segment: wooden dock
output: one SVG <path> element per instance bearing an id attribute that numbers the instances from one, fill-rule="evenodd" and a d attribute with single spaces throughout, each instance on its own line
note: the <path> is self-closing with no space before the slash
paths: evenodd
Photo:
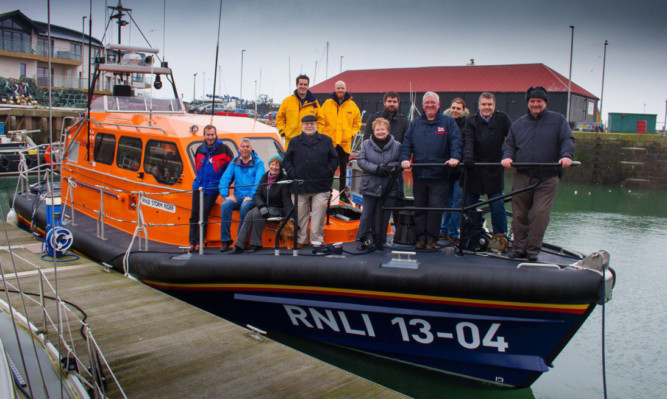
<path id="1" fill-rule="evenodd" d="M 5 285 L 16 285 L 15 267 L 19 273 L 21 288 L 27 292 L 39 292 L 39 276 L 35 270 L 40 267 L 53 283 L 53 274 L 58 274 L 58 293 L 61 298 L 79 306 L 88 316 L 86 321 L 125 394 L 130 398 L 184 398 L 253 397 L 308 398 L 363 397 L 399 398 L 403 395 L 325 363 L 268 339 L 260 340 L 252 337 L 248 330 L 180 301 L 115 272 L 108 272 L 98 264 L 84 258 L 56 264 L 40 259 L 42 245 L 25 232 L 4 223 L 14 257 L 12 262 L 7 246 L 0 246 L 0 261 L 5 274 Z M 41 312 L 37 306 L 28 304 L 28 314 L 34 324 L 41 327 Z M 121 392 L 110 384 L 106 395 L 113 398 L 122 397 Z M 23 312 L 19 296 L 10 295 L 13 306 Z M 72 335 L 76 335 L 84 346 L 77 329 L 73 327 Z"/>

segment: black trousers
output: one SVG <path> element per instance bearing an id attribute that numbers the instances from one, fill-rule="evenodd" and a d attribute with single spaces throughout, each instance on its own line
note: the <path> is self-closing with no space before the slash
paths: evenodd
<path id="1" fill-rule="evenodd" d="M 339 190 L 341 193 L 346 186 L 347 178 L 347 165 L 349 160 L 350 154 L 345 152 L 343 148 L 337 144 L 336 149 L 338 155 L 339 163 Z"/>
<path id="2" fill-rule="evenodd" d="M 448 179 L 414 179 L 413 182 L 414 207 L 435 207 L 444 208 L 446 203 L 449 183 Z M 437 241 L 440 229 L 442 215 L 443 211 L 415 211 L 415 222 L 418 240 Z"/>
<path id="3" fill-rule="evenodd" d="M 385 247 L 389 220 L 392 211 L 381 211 L 381 197 L 363 195 L 363 207 L 357 237 L 357 241 L 365 234 L 369 232 L 373 233 L 378 248 Z M 385 207 L 395 207 L 396 197 L 387 197 L 384 204 Z"/>

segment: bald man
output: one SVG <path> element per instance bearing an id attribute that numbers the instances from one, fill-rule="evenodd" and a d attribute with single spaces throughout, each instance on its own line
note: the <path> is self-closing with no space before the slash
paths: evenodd
<path id="1" fill-rule="evenodd" d="M 346 185 L 347 165 L 350 155 L 352 140 L 361 127 L 361 117 L 359 109 L 356 104 L 352 101 L 352 97 L 346 88 L 345 82 L 339 81 L 335 83 L 335 90 L 325 102 L 322 106 L 322 113 L 324 117 L 324 127 L 322 133 L 331 138 L 339 159 L 339 187 L 340 195 L 339 199 L 344 202 L 350 202 L 345 190 Z"/>

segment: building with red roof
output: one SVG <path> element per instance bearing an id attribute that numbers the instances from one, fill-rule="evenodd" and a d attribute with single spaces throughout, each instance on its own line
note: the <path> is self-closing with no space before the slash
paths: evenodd
<path id="1" fill-rule="evenodd" d="M 433 91 L 439 94 L 443 111 L 447 109 L 452 99 L 459 97 L 463 98 L 472 114 L 476 111 L 478 98 L 481 93 L 486 91 L 494 93 L 496 97 L 497 109 L 507 112 L 513 120 L 527 112 L 525 93 L 530 86 L 544 86 L 549 92 L 548 109 L 565 114 L 567 106 L 568 79 L 554 70 L 543 64 L 517 64 L 513 65 L 476 65 L 379 69 L 346 71 L 309 88 L 321 103 L 332 93 L 336 81 L 343 80 L 362 112 L 370 113 L 382 110 L 382 97 L 386 91 L 397 91 L 401 98 L 401 113 L 408 114 L 410 106 L 410 93 L 415 93 L 416 107 L 421 110 L 421 98 L 426 91 Z M 595 122 L 597 110 L 597 97 L 572 81 L 571 91 L 570 122 Z"/>

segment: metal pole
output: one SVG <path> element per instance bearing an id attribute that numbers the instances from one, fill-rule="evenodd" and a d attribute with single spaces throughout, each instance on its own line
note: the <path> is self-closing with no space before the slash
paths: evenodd
<path id="1" fill-rule="evenodd" d="M 239 97 L 242 101 L 242 94 L 243 76 L 243 64 L 244 52 L 246 52 L 246 50 L 244 48 L 241 52 L 241 67 L 240 86 L 240 95 Z"/>
<path id="2" fill-rule="evenodd" d="M 571 30 L 571 42 L 570 63 L 568 83 L 567 109 L 566 114 L 566 119 L 569 124 L 570 118 L 570 113 L 571 91 L 571 80 L 572 70 L 573 48 L 574 26 L 569 26 Z"/>
<path id="3" fill-rule="evenodd" d="M 342 73 L 342 64 L 344 56 L 341 56 L 340 59 L 340 73 Z"/>
<path id="4" fill-rule="evenodd" d="M 604 43 L 603 61 L 602 82 L 601 90 L 599 114 L 600 118 L 599 122 L 602 122 L 603 117 L 602 116 L 603 103 L 604 83 L 605 76 L 606 58 L 606 50 L 608 43 L 606 39 Z"/>
<path id="5" fill-rule="evenodd" d="M 87 18 L 87 16 L 83 16 L 82 19 L 82 36 L 81 49 L 81 53 L 82 69 L 81 74 L 80 87 L 83 88 L 82 86 L 83 86 L 82 82 L 85 71 L 85 64 L 83 61 L 83 50 L 85 39 L 85 21 Z"/>
<path id="6" fill-rule="evenodd" d="M 203 76 L 202 93 L 202 100 L 206 99 L 205 98 L 205 87 L 206 81 L 205 76 L 205 72 L 203 72 Z"/>
<path id="7" fill-rule="evenodd" d="M 196 97 L 196 77 L 198 73 L 194 73 L 193 78 L 193 102 L 195 101 Z"/>
<path id="8" fill-rule="evenodd" d="M 666 132 L 667 130 L 667 99 L 665 102 L 666 106 L 665 111 L 665 121 L 663 125 L 663 132 Z"/>
<path id="9" fill-rule="evenodd" d="M 326 58 L 325 75 L 325 80 L 328 79 L 328 69 L 329 51 L 329 43 L 327 40 L 326 45 Z"/>
<path id="10" fill-rule="evenodd" d="M 288 56 L 288 93 L 291 86 L 291 57 Z"/>
<path id="11" fill-rule="evenodd" d="M 204 251 L 204 195 L 204 191 L 203 187 L 199 187 L 199 222 L 198 220 L 199 228 L 199 246 L 200 244 L 199 253 L 201 255 L 203 255 Z"/>

